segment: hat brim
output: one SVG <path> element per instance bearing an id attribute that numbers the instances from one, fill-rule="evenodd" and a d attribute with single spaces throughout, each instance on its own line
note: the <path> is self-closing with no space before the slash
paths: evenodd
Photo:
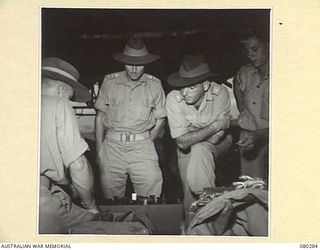
<path id="1" fill-rule="evenodd" d="M 42 76 L 48 77 L 55 80 L 59 80 L 64 82 L 69 85 L 74 89 L 74 96 L 73 100 L 79 102 L 86 102 L 91 101 L 92 97 L 90 93 L 87 88 L 80 83 L 62 75 L 58 73 L 50 71 L 43 69 L 42 72 Z"/>
<path id="2" fill-rule="evenodd" d="M 196 77 L 192 77 L 188 78 L 184 77 L 180 77 L 178 72 L 170 74 L 167 80 L 168 84 L 175 87 L 181 88 L 191 86 L 202 82 L 206 80 L 215 80 L 215 78 L 219 76 L 219 74 L 210 72 L 200 75 Z"/>
<path id="3" fill-rule="evenodd" d="M 150 54 L 143 56 L 135 57 L 126 55 L 122 53 L 116 53 L 111 56 L 116 60 L 122 63 L 130 65 L 143 65 L 151 63 L 159 59 L 159 57 L 158 55 Z"/>

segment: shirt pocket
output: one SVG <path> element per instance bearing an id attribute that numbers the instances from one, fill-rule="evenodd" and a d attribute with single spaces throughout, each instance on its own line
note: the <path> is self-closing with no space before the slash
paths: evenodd
<path id="1" fill-rule="evenodd" d="M 129 107 L 127 117 L 131 120 L 136 123 L 142 123 L 148 121 L 149 119 L 152 108 L 151 105 L 150 105 L 143 103 L 136 103 L 138 104 L 133 104 L 133 105 Z"/>
<path id="2" fill-rule="evenodd" d="M 108 114 L 107 119 L 113 123 L 121 122 L 123 114 L 123 110 L 124 106 L 123 102 L 111 102 L 109 105 L 109 110 Z"/>

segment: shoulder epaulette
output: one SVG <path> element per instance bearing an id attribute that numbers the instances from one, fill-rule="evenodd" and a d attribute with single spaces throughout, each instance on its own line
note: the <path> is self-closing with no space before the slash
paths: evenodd
<path id="1" fill-rule="evenodd" d="M 119 74 L 117 73 L 111 73 L 113 74 L 109 74 L 105 76 L 107 79 L 112 79 L 120 77 L 119 76 Z"/>
<path id="2" fill-rule="evenodd" d="M 179 103 L 183 101 L 184 99 L 184 98 L 181 93 L 180 91 L 176 93 L 175 94 L 175 98 Z"/>
<path id="3" fill-rule="evenodd" d="M 147 79 L 155 81 L 160 82 L 160 81 L 157 77 L 147 74 Z"/>
<path id="4" fill-rule="evenodd" d="M 214 82 L 211 82 L 211 93 L 215 95 L 219 95 L 221 91 L 221 85 L 218 84 Z"/>

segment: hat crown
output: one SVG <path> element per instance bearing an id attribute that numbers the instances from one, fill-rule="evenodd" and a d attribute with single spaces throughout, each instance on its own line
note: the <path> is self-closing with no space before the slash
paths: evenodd
<path id="1" fill-rule="evenodd" d="M 140 38 L 135 37 L 131 37 L 128 41 L 127 43 L 127 47 L 128 45 L 129 47 L 134 49 L 139 50 L 143 49 L 145 46 L 145 45 L 144 41 Z"/>
<path id="2" fill-rule="evenodd" d="M 128 56 L 135 57 L 141 57 L 146 56 L 149 54 L 147 49 L 142 39 L 133 37 L 132 39 L 131 37 L 125 47 L 123 54 Z"/>
<path id="3" fill-rule="evenodd" d="M 179 70 L 179 74 L 181 77 L 190 78 L 195 77 L 208 73 L 210 73 L 210 69 L 208 64 L 205 61 L 205 60 L 204 56 L 200 55 L 195 56 L 193 55 L 187 55 L 183 60 L 182 64 Z"/>
<path id="4" fill-rule="evenodd" d="M 86 102 L 91 100 L 91 95 L 87 88 L 79 82 L 80 75 L 78 71 L 74 66 L 67 62 L 59 58 L 53 57 L 44 58 L 42 62 L 42 77 L 46 77 L 54 80 L 58 80 L 63 82 L 67 84 L 73 88 L 75 93 L 74 94 L 74 100 L 81 102 Z"/>
<path id="5" fill-rule="evenodd" d="M 112 55 L 113 58 L 118 61 L 125 64 L 132 65 L 144 65 L 155 61 L 159 59 L 159 57 L 160 56 L 149 53 L 145 44 L 141 38 L 133 36 L 128 41 L 122 53 L 116 53 Z"/>
<path id="6" fill-rule="evenodd" d="M 73 80 L 78 81 L 80 77 L 80 75 L 78 71 L 74 66 L 67 62 L 59 58 L 53 57 L 48 57 L 50 58 L 45 58 L 42 63 L 42 69 L 45 69 L 59 73 Z"/>

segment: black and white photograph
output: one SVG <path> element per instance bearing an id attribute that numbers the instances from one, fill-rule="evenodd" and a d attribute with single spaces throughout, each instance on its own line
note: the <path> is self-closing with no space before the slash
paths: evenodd
<path id="1" fill-rule="evenodd" d="M 271 82 L 272 33 L 271 20 L 272 8 L 246 8 L 194 9 L 48 7 L 42 6 L 39 10 L 40 29 L 39 34 L 40 115 L 39 145 L 40 153 L 38 183 L 38 235 L 145 235 L 270 237 L 270 188 L 272 167 L 270 163 L 269 125 Z"/>

